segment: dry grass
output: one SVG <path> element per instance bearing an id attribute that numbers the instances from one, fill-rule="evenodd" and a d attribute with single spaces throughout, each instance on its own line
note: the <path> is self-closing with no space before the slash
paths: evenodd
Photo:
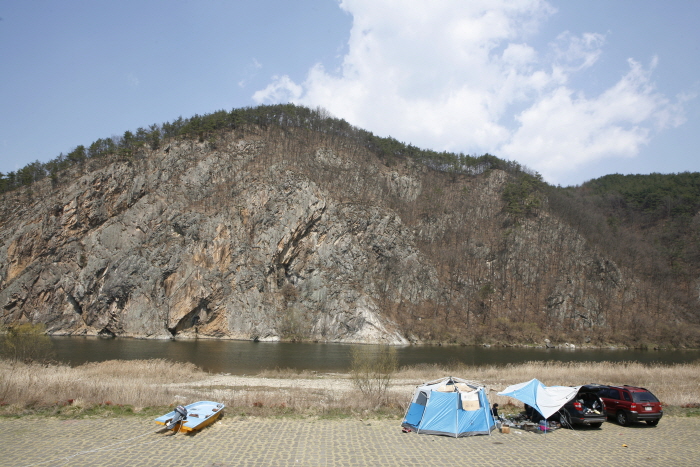
<path id="1" fill-rule="evenodd" d="M 157 405 L 162 406 L 170 404 L 174 396 L 171 390 L 162 386 L 169 382 L 182 382 L 192 377 L 203 378 L 207 375 L 192 364 L 173 363 L 163 360 L 110 361 L 87 364 L 74 368 L 64 365 L 47 365 L 35 363 L 27 364 L 0 360 L 0 403 L 10 411 L 32 407 L 43 407 L 69 404 L 78 407 L 90 407 L 101 404 L 112 405 L 128 405 L 137 408 Z"/>
<path id="2" fill-rule="evenodd" d="M 63 406 L 71 408 L 70 414 L 79 414 L 97 406 L 128 406 L 137 411 L 145 407 L 164 407 L 201 400 L 213 400 L 226 403 L 228 413 L 264 416 L 285 415 L 331 417 L 378 415 L 402 417 L 414 388 L 425 381 L 451 375 L 483 383 L 488 387 L 490 400 L 503 406 L 514 401 L 495 394 L 509 385 L 537 378 L 547 385 L 578 385 L 588 383 L 615 384 L 631 384 L 647 387 L 669 406 L 700 404 L 700 363 L 672 365 L 645 365 L 637 363 L 566 363 L 540 362 L 503 366 L 450 366 L 424 365 L 402 369 L 394 374 L 391 385 L 379 408 L 355 390 L 349 374 L 321 374 L 288 370 L 267 371 L 255 376 L 216 375 L 203 372 L 190 364 L 174 363 L 162 360 L 114 361 L 88 364 L 76 367 L 0 362 L 0 413 L 21 414 L 42 409 L 55 414 Z"/>
<path id="3" fill-rule="evenodd" d="M 573 362 L 569 363 L 555 362 L 529 362 L 523 364 L 500 366 L 457 366 L 448 368 L 437 366 L 420 366 L 404 369 L 398 374 L 397 378 L 419 382 L 438 378 L 447 374 L 483 383 L 491 390 L 489 396 L 492 402 L 507 403 L 510 399 L 495 394 L 509 385 L 537 378 L 546 385 L 563 385 L 574 386 L 590 383 L 617 385 L 629 384 L 648 388 L 665 404 L 679 406 L 700 403 L 700 362 L 671 365 L 647 365 L 634 362 Z"/>

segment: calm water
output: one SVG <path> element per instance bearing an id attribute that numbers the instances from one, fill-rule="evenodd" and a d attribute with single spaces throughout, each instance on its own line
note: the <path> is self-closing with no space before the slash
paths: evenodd
<path id="1" fill-rule="evenodd" d="M 75 337 L 53 337 L 54 350 L 57 360 L 75 365 L 90 362 L 118 359 L 126 360 L 160 358 L 174 361 L 191 362 L 210 372 L 240 374 L 255 374 L 264 369 L 287 368 L 325 372 L 344 372 L 349 370 L 352 349 L 357 345 L 347 344 L 291 343 L 258 343 L 246 341 L 211 340 L 193 340 L 181 341 L 173 340 L 108 339 Z M 635 361 L 645 363 L 686 363 L 700 359 L 700 351 L 678 351 L 604 350 L 525 349 L 446 346 L 407 346 L 397 348 L 400 365 L 464 363 L 470 365 L 501 365 L 535 360 L 578 361 Z M 365 348 L 379 348 L 375 346 L 361 346 Z"/>

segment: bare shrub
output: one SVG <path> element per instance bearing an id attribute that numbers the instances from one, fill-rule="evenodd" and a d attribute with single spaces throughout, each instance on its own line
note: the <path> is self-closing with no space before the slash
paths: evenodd
<path id="1" fill-rule="evenodd" d="M 8 326 L 0 337 L 0 358 L 4 358 L 15 362 L 48 361 L 52 356 L 52 344 L 49 337 L 46 334 L 45 326 L 42 324 L 25 323 Z"/>
<path id="2" fill-rule="evenodd" d="M 286 283 L 281 289 L 282 295 L 285 303 L 295 302 L 298 297 L 298 293 L 296 287 L 290 283 Z"/>
<path id="3" fill-rule="evenodd" d="M 312 325 L 309 313 L 296 307 L 288 307 L 279 314 L 277 327 L 280 334 L 283 338 L 295 342 L 300 342 L 308 338 L 311 334 Z"/>
<path id="4" fill-rule="evenodd" d="M 353 348 L 351 356 L 351 378 L 354 385 L 366 398 L 367 403 L 377 406 L 381 403 L 384 398 L 391 381 L 392 376 L 396 371 L 398 367 L 398 360 L 396 348 L 388 346 L 380 346 L 378 350 L 372 346 L 362 346 Z"/>

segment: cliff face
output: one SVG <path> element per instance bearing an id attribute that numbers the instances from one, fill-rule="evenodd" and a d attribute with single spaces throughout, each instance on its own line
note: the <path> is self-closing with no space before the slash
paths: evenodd
<path id="1" fill-rule="evenodd" d="M 489 334 L 503 339 L 538 340 L 544 336 L 576 333 L 582 339 L 595 340 L 596 330 L 627 327 L 644 285 L 604 257 L 573 230 L 548 213 L 545 200 L 536 214 L 516 220 L 503 212 L 502 193 L 511 175 L 496 170 L 472 176 L 446 175 L 407 161 L 383 161 L 366 149 L 339 138 L 271 129 L 237 135 L 229 132 L 208 143 L 176 139 L 157 151 L 143 151 L 129 158 L 88 163 L 53 184 L 47 180 L 4 196 L 0 220 L 0 313 L 2 324 L 25 321 L 45 323 L 50 333 L 60 335 L 107 335 L 156 338 L 195 337 L 267 340 L 296 339 L 349 342 L 408 343 L 427 339 L 466 342 Z"/>
<path id="2" fill-rule="evenodd" d="M 374 297 L 379 286 L 374 279 L 379 251 L 395 260 L 401 269 L 399 282 L 415 283 L 423 261 L 407 229 L 395 213 L 385 208 L 339 202 L 310 179 L 284 164 L 284 154 L 268 155 L 264 140 L 228 140 L 225 147 L 214 151 L 205 144 L 176 143 L 143 159 L 111 163 L 55 190 L 45 186 L 29 200 L 22 197 L 7 203 L 2 234 L 1 258 L 3 323 L 25 320 L 47 323 L 49 333 L 151 337 L 218 337 L 248 339 L 310 338 L 354 342 L 405 342 L 393 323 L 383 318 Z M 346 163 L 328 149 L 311 147 L 308 156 L 322 165 Z M 405 288 L 417 296 L 433 294 L 438 283 Z M 255 160 L 274 157 L 281 160 L 264 168 Z"/>

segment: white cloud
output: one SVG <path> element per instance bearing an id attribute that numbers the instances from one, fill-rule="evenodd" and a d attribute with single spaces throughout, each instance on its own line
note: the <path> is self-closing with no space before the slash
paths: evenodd
<path id="1" fill-rule="evenodd" d="M 299 100 L 303 91 L 302 86 L 296 84 L 286 75 L 281 77 L 273 76 L 273 82 L 264 89 L 254 93 L 253 98 L 256 102 L 289 102 Z"/>
<path id="2" fill-rule="evenodd" d="M 239 87 L 244 88 L 256 75 L 262 67 L 262 65 L 257 59 L 253 58 L 250 64 L 246 66 L 244 72 L 243 71 L 244 77 L 237 83 Z"/>
<path id="3" fill-rule="evenodd" d="M 293 102 L 313 107 L 320 106 L 359 127 L 423 147 L 477 154 L 488 152 L 520 162 L 540 172 L 550 181 L 588 162 L 607 157 L 633 157 L 658 128 L 679 123 L 680 104 L 673 105 L 655 90 L 650 75 L 655 63 L 648 70 L 630 60 L 630 70 L 614 85 L 597 96 L 588 96 L 569 87 L 573 76 L 596 66 L 606 37 L 597 33 L 586 33 L 579 36 L 563 31 L 546 49 L 538 50 L 530 44 L 538 28 L 556 11 L 544 0 L 446 0 L 438 2 L 397 0 L 342 0 L 339 5 L 354 17 L 346 56 L 340 70 L 332 74 L 319 63 L 310 69 L 303 83 L 297 84 L 287 76 L 275 77 L 266 88 L 255 93 L 253 98 L 257 103 Z"/>
<path id="4" fill-rule="evenodd" d="M 138 87 L 140 83 L 140 82 L 137 76 L 133 73 L 129 73 L 127 76 L 127 83 L 133 87 Z"/>
<path id="5" fill-rule="evenodd" d="M 567 31 L 560 34 L 552 46 L 554 53 L 555 60 L 570 72 L 579 71 L 592 66 L 598 59 L 601 53 L 601 46 L 604 44 L 605 38 L 602 34 L 594 33 L 585 33 L 579 37 L 573 35 Z"/>
<path id="6" fill-rule="evenodd" d="M 613 86 L 597 97 L 589 98 L 564 86 L 559 86 L 542 95 L 525 110 L 515 117 L 520 125 L 512 134 L 510 139 L 499 148 L 498 154 L 536 168 L 547 180 L 555 180 L 585 164 L 609 157 L 635 157 L 642 146 L 648 144 L 652 132 L 656 129 L 661 129 L 671 123 L 666 117 L 671 108 L 668 100 L 656 92 L 650 80 L 650 72 L 633 60 L 629 60 L 630 70 Z"/>

